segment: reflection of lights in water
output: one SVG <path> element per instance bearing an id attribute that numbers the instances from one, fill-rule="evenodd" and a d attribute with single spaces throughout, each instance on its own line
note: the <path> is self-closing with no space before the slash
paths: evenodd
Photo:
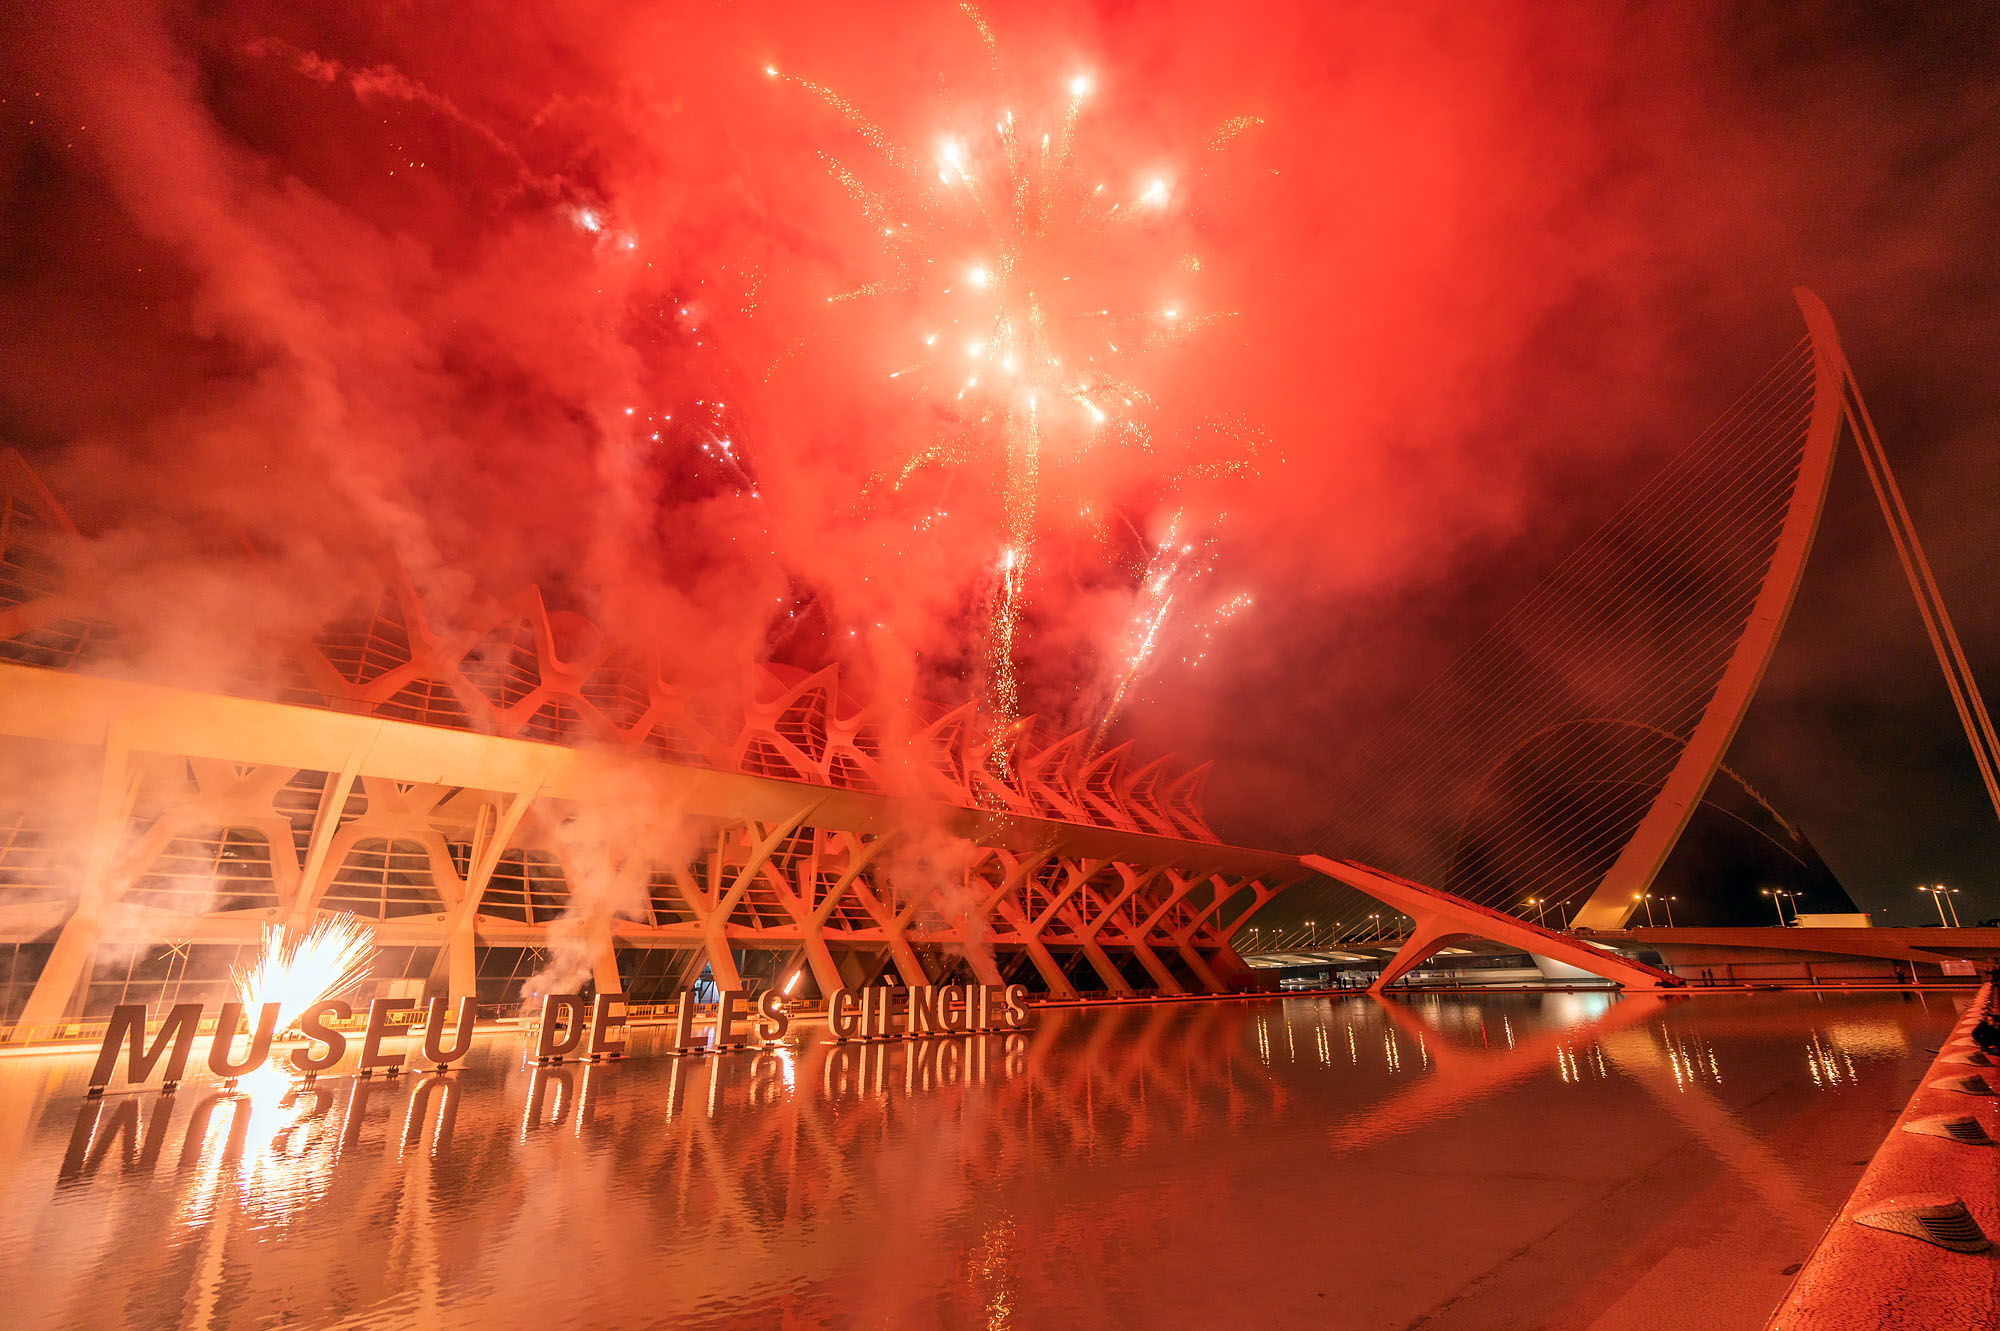
<path id="1" fill-rule="evenodd" d="M 375 950 L 371 931 L 354 915 L 342 913 L 318 918 L 303 938 L 288 941 L 284 926 L 267 925 L 261 950 L 251 967 L 237 976 L 237 990 L 253 1020 L 264 1003 L 279 1003 L 277 1030 L 289 1029 L 307 1009 L 324 999 L 337 997 L 365 978 Z"/>
<path id="2" fill-rule="evenodd" d="M 413 1087 L 407 1103 L 399 1155 L 406 1155 L 419 1140 L 427 1117 L 430 1123 L 430 1140 L 428 1154 L 434 1157 L 443 1154 L 447 1147 L 451 1124 L 455 1118 L 459 1083 L 450 1073 L 440 1073 L 418 1080 Z"/>
<path id="3" fill-rule="evenodd" d="M 1400 1051 L 1394 1032 L 1385 1033 L 1384 1039 L 1385 1059 L 1388 1069 L 1392 1072 L 1399 1071 L 1401 1067 Z"/>
<path id="4" fill-rule="evenodd" d="M 1601 1046 L 1593 1043 L 1579 1058 L 1573 1049 L 1566 1045 L 1557 1047 L 1557 1059 L 1559 1077 L 1564 1083 L 1581 1084 L 1587 1072 L 1600 1080 L 1608 1080 L 1608 1070 Z"/>
<path id="5" fill-rule="evenodd" d="M 1810 1033 L 1806 1051 L 1807 1070 L 1814 1085 L 1830 1088 L 1845 1082 L 1852 1083 L 1858 1079 L 1852 1058 L 1843 1050 L 1822 1041 L 1817 1031 Z"/>
<path id="6" fill-rule="evenodd" d="M 545 1126 L 558 1126 L 563 1122 L 572 1092 L 572 1082 L 566 1071 L 535 1067 L 530 1070 L 529 1090 L 525 1100 L 518 1139 L 525 1144 L 532 1130 Z"/>
<path id="7" fill-rule="evenodd" d="M 1903 1029 L 1895 1022 L 1843 1020 L 1831 1023 L 1826 1027 L 1826 1041 L 1845 1056 L 1893 1059 L 1911 1054 L 1911 1045 Z"/>
<path id="8" fill-rule="evenodd" d="M 1332 1063 L 1332 1055 L 1329 1037 L 1324 1024 L 1317 1026 L 1315 1031 L 1316 1049 L 1320 1064 L 1324 1067 L 1330 1067 Z"/>
<path id="9" fill-rule="evenodd" d="M 286 1223 L 317 1189 L 333 1163 L 328 1132 L 307 1133 L 294 1144 L 292 1131 L 323 1115 L 332 1095 L 329 1090 L 297 1084 L 274 1063 L 267 1063 L 236 1079 L 231 1089 L 220 1090 L 197 1105 L 199 1172 L 183 1203 L 182 1218 L 191 1228 L 213 1224 L 224 1171 L 234 1168 L 239 1210 L 264 1216 L 266 1223 Z M 194 1137 L 197 1121 L 190 1121 L 190 1137 Z"/>
<path id="10" fill-rule="evenodd" d="M 1573 1025 L 1595 1020 L 1603 1016 L 1613 1002 L 1610 993 L 1599 991 L 1545 995 L 1544 1010 L 1564 1024 Z"/>
<path id="11" fill-rule="evenodd" d="M 1268 1026 L 1266 1020 L 1260 1017 L 1256 1024 L 1257 1042 L 1260 1060 L 1267 1066 L 1271 1064 Z"/>
<path id="12" fill-rule="evenodd" d="M 987 1230 L 970 1262 L 971 1273 L 984 1292 L 986 1326 L 992 1331 L 1012 1326 L 1017 1281 L 1013 1269 L 1014 1226 L 1011 1221 L 1002 1221 Z"/>
<path id="13" fill-rule="evenodd" d="M 871 1046 L 862 1086 L 875 1087 L 877 1060 L 887 1060 L 893 1092 L 821 1094 L 821 1062 L 831 1053 L 808 1031 L 796 1049 L 800 1095 L 772 1105 L 740 1099 L 747 1055 L 722 1059 L 729 1102 L 715 1132 L 699 1120 L 708 1060 L 637 1059 L 606 1069 L 590 1132 L 542 1131 L 523 1150 L 511 1138 L 529 1074 L 509 1057 L 523 1036 L 497 1035 L 464 1080 L 456 1160 L 431 1170 L 426 1149 L 438 1103 L 418 1115 L 423 1137 L 399 1160 L 406 1081 L 369 1080 L 365 1130 L 341 1150 L 337 1185 L 272 1228 L 234 1210 L 237 1185 L 226 1164 L 214 1237 L 157 1214 L 162 1187 L 172 1209 L 199 1172 L 174 1168 L 191 1109 L 210 1088 L 185 1082 L 157 1166 L 128 1165 L 115 1138 L 96 1168 L 57 1192 L 53 1120 L 44 1119 L 22 1163 L 45 1185 L 21 1196 L 30 1224 L 88 1208 L 105 1235 L 141 1236 L 117 1262 L 87 1269 L 137 1324 L 172 1323 L 195 1278 L 221 1290 L 222 1321 L 338 1320 L 346 1289 L 381 1298 L 382 1320 L 416 1321 L 468 1288 L 457 1273 L 487 1239 L 533 1240 L 532 1229 L 559 1228 L 599 1266 L 663 1261 L 709 1273 L 700 1292 L 722 1310 L 770 1307 L 769 1258 L 871 1232 L 885 1262 L 948 1262 L 956 1278 L 932 1282 L 912 1314 L 955 1326 L 1024 1325 L 1038 1307 L 1077 1323 L 1103 1320 L 1104 1294 L 1086 1281 L 1073 1298 L 1035 1239 L 1078 1197 L 1106 1196 L 1108 1226 L 1075 1235 L 1100 1262 L 1150 1254 L 1202 1263 L 1199 1235 L 1186 1253 L 1157 1248 L 1151 1207 L 1117 1205 L 1118 1175 L 1161 1161 L 1190 1195 L 1219 1180 L 1218 1203 L 1243 1202 L 1225 1186 L 1261 1153 L 1317 1146 L 1350 1115 L 1380 1108 L 1383 1137 L 1355 1141 L 1333 1160 L 1386 1159 L 1482 1123 L 1559 1140 L 1589 1131 L 1609 1108 L 1656 1112 L 1644 1089 L 1657 1081 L 1659 1020 L 1605 1034 L 1607 1066 L 1617 1051 L 1622 1076 L 1597 1081 L 1593 1032 L 1551 1029 L 1517 998 L 1486 1000 L 1524 1013 L 1533 1066 L 1479 1053 L 1477 1040 L 1445 1033 L 1447 1080 L 1399 1081 L 1242 1067 L 1240 1037 L 1249 1009 L 1217 1005 L 1138 1012 L 1042 1013 L 1044 1028 L 1017 1035 L 1022 1062 L 993 1058 L 990 1092 L 900 1095 L 905 1045 Z M 1702 1151 L 1739 1149 L 1725 1109 L 1780 1161 L 1797 1160 L 1822 1130 L 1858 1135 L 1797 1111 L 1832 1094 L 1796 1080 L 1796 1076 L 1685 1120 L 1667 1113 L 1645 1130 L 1650 1143 Z M 565 1324 L 580 1305 L 608 1325 L 701 1317 L 663 1291 L 593 1284 L 585 1264 L 522 1272 L 507 1287 L 525 1319 Z M 1816 1024 L 1822 1044 L 1841 1049 L 1809 1009 L 1772 1013 L 1769 999 L 1720 997 L 1700 1004 L 1751 1019 L 1717 1026 L 1716 1052 L 1752 1060 L 1776 1045 L 1781 1068 Z M 330 1267 L 330 1286 L 260 1278 L 275 1240 Z M 316 1124 L 297 1100 L 280 1123 L 337 1134 L 350 1082 L 321 1075 L 333 1109 Z M 1383 1019 L 1366 999 L 1326 1006 L 1328 1046 L 1333 1023 L 1381 1040 Z M 44 1107 L 28 1064 L 0 1059 L 0 1101 Z M 1109 1174 L 1079 1170 L 1085 1095 L 1091 1096 Z M 1605 1169 L 1604 1188 L 1647 1162 L 1612 1149 L 1569 1162 L 1579 1170 Z M 1862 1094 L 1892 1094 L 1903 1069 L 1854 1056 Z M 1136 1325 L 1186 1321 L 1170 1294 L 1122 1307 Z M 822 1301 L 868 1296 L 866 1264 L 830 1276 Z M 1408 1179 L 1357 1177 L 1354 1213 L 1407 1185 Z M 1573 1082 L 1552 1092 L 1539 1082 L 1557 1040 L 1566 1045 Z M 669 1120 L 669 1076 L 694 1077 L 683 1114 Z M 1948 1015 L 1909 1025 L 1913 1045 L 1945 1034 Z M 1753 1197 L 1758 1186 L 1759 1157 L 1732 1156 Z M 1092 1047 L 1083 1037 L 1122 1017 L 1111 1039 Z M 55 1113 L 81 1110 L 73 1082 Z M 933 1166 L 911 1187 L 915 1150 Z M 1282 1216 L 1255 1241 L 1284 1241 Z M 1084 1087 L 1085 1059 L 1110 1065 Z M 77 1261 L 56 1243 L 48 1265 Z M 842 1054 L 850 1080 L 860 1049 Z M 1669 1030 L 1685 1036 L 1684 1007 Z M 164 1234 L 146 1242 L 148 1216 Z"/>
<path id="14" fill-rule="evenodd" d="M 1347 1038 L 1350 1055 L 1350 1064 L 1358 1066 L 1358 1049 L 1356 1037 L 1352 1024 L 1348 1023 L 1346 1027 Z"/>
<path id="15" fill-rule="evenodd" d="M 1504 1040 L 1508 1049 L 1513 1050 L 1515 1043 L 1514 1035 L 1511 1028 L 1511 1020 L 1503 1014 L 1502 1023 Z"/>
<path id="16" fill-rule="evenodd" d="M 1689 1086 L 1705 1082 L 1719 1085 L 1722 1079 L 1714 1048 L 1697 1035 L 1684 1040 L 1678 1040 L 1663 1033 L 1662 1040 L 1678 1088 L 1685 1091 Z"/>

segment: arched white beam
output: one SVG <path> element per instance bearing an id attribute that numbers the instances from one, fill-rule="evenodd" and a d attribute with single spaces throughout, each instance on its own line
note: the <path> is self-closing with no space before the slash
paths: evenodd
<path id="1" fill-rule="evenodd" d="M 1801 464 L 1768 569 L 1739 639 L 1708 704 L 1662 788 L 1610 870 L 1572 919 L 1575 926 L 1603 930 L 1623 928 L 1636 906 L 1638 896 L 1648 890 L 1700 802 L 1761 681 L 1794 600 L 1824 507 L 1842 415 L 1843 361 L 1830 315 L 1813 294 L 1801 287 L 1794 292 L 1808 326 L 1813 356 L 1813 399 Z"/>
<path id="2" fill-rule="evenodd" d="M 1371 991 L 1378 992 L 1457 938 L 1483 938 L 1577 967 L 1627 988 L 1648 990 L 1682 985 L 1682 981 L 1666 972 L 1438 890 L 1353 861 L 1334 861 L 1317 855 L 1301 857 L 1301 864 L 1359 891 L 1411 917 L 1414 923 L 1410 938 L 1382 970 Z"/>

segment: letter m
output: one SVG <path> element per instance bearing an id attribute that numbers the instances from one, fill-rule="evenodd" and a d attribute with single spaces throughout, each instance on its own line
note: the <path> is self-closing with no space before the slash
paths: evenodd
<path id="1" fill-rule="evenodd" d="M 122 1046 L 127 1058 L 127 1081 L 137 1084 L 146 1081 L 165 1054 L 166 1058 L 165 1081 L 180 1081 L 188 1061 L 202 1010 L 200 1003 L 179 1003 L 171 1008 L 149 1049 L 145 1047 L 145 1006 L 138 1004 L 125 1004 L 114 1007 L 89 1084 L 94 1087 L 106 1086 L 117 1069 Z"/>

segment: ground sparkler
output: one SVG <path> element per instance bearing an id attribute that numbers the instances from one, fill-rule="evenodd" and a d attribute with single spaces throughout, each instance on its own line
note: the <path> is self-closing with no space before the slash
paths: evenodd
<path id="1" fill-rule="evenodd" d="M 371 931 L 356 917 L 345 913 L 319 917 L 302 938 L 288 940 L 284 926 L 267 925 L 260 954 L 250 968 L 237 974 L 237 993 L 253 1013 L 271 1001 L 279 1004 L 277 1030 L 289 1029 L 313 1004 L 340 996 L 366 978 L 375 952 Z"/>

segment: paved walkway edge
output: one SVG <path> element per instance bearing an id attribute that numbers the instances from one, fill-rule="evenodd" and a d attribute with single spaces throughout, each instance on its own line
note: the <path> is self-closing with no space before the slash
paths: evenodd
<path id="1" fill-rule="evenodd" d="M 1963 1329 L 2000 1327 L 2000 1146 L 1970 1145 L 1904 1130 L 1906 1123 L 1942 1115 L 1975 1117 L 1991 1137 L 2000 1140 L 2000 1097 L 1968 1094 L 1941 1084 L 1975 1076 L 2000 1091 L 2000 1067 L 1987 1068 L 1959 1061 L 1975 1049 L 1968 1036 L 1983 1012 L 1995 1010 L 1996 993 L 1989 983 L 1968 1004 L 1901 1115 L 1877 1151 L 1844 1207 L 1805 1265 L 1769 1325 L 1770 1331 Z M 1957 1253 L 1922 1240 L 1856 1223 L 1855 1216 L 1906 1198 L 1935 1200 L 1941 1196 L 1959 1197 L 1982 1231 L 1997 1245 L 1977 1254 Z"/>

